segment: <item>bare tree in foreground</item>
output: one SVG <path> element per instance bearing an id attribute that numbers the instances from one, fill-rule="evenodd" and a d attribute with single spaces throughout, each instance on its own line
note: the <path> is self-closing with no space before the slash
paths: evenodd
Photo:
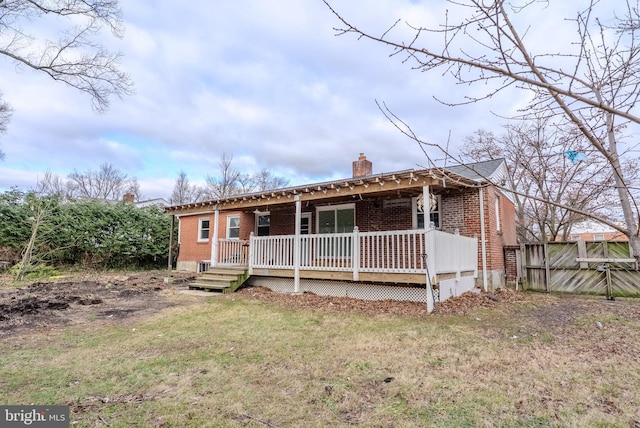
<path id="1" fill-rule="evenodd" d="M 517 125 L 506 125 L 504 134 L 498 135 L 480 130 L 466 140 L 463 150 L 465 160 L 476 162 L 504 157 L 513 186 L 519 193 L 514 195 L 517 219 L 517 233 L 520 242 L 567 240 L 573 226 L 585 220 L 584 215 L 559 206 L 565 205 L 605 217 L 613 217 L 610 208 L 615 205 L 616 195 L 612 188 L 600 184 L 612 181 L 611 170 L 602 157 L 584 155 L 585 160 L 569 159 L 565 153 L 590 153 L 591 149 L 581 134 L 568 129 L 548 127 L 545 121 L 525 121 Z M 521 197 L 521 194 L 536 195 L 537 199 Z M 540 201 L 554 201 L 556 205 Z M 630 178 L 638 175 L 629 173 Z"/>
<path id="2" fill-rule="evenodd" d="M 634 0 L 621 1 L 615 5 L 597 0 L 591 0 L 584 9 L 559 24 L 563 29 L 572 24 L 575 38 L 564 42 L 557 37 L 552 44 L 530 44 L 529 35 L 542 36 L 536 24 L 549 28 L 546 19 L 531 19 L 531 15 L 551 5 L 548 1 L 464 0 L 448 1 L 450 7 L 440 25 L 434 28 L 421 27 L 396 21 L 384 32 L 377 34 L 361 29 L 331 6 L 327 0 L 323 0 L 342 24 L 336 30 L 339 35 L 352 34 L 361 39 L 366 39 L 387 45 L 392 49 L 392 54 L 413 65 L 414 69 L 452 77 L 458 85 L 488 87 L 486 94 L 444 104 L 453 105 L 479 102 L 507 89 L 518 91 L 531 98 L 518 117 L 548 117 L 560 124 L 565 123 L 580 132 L 593 148 L 593 156 L 600 156 L 612 171 L 613 183 L 600 183 L 616 190 L 624 225 L 587 211 L 545 200 L 549 203 L 595 219 L 623 233 L 628 237 L 635 257 L 640 259 L 640 239 L 638 227 L 639 210 L 622 167 L 622 157 L 626 149 L 620 146 L 620 130 L 626 126 L 627 133 L 636 131 L 640 121 L 636 107 L 640 93 L 640 9 Z M 428 149 L 437 150 L 451 160 L 452 154 L 447 147 L 422 140 L 399 118 L 384 105 L 383 113 L 404 133 L 420 143 L 430 162 L 434 163 Z M 407 41 L 404 31 L 408 29 L 412 34 Z"/>
<path id="3" fill-rule="evenodd" d="M 0 55 L 11 60 L 20 68 L 28 68 L 45 73 L 54 80 L 63 82 L 70 86 L 91 95 L 93 107 L 100 112 L 109 108 L 109 100 L 112 95 L 120 96 L 132 93 L 132 84 L 128 75 L 119 69 L 120 53 L 110 52 L 98 42 L 101 30 L 106 27 L 115 37 L 121 37 L 123 32 L 121 13 L 117 0 L 2 0 L 0 4 Z M 3 104 L 0 99 L 0 129 L 7 124 L 8 117 L 1 112 Z M 50 35 L 46 32 L 50 29 L 54 29 Z"/>

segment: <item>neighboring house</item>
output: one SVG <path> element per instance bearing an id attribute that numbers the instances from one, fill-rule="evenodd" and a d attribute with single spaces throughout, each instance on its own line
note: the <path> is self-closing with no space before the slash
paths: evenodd
<path id="1" fill-rule="evenodd" d="M 362 296 L 374 291 L 355 290 L 354 286 L 378 284 L 406 285 L 423 292 L 428 279 L 440 288 L 440 299 L 444 296 L 443 285 L 454 287 L 460 285 L 490 289 L 501 287 L 505 279 L 505 258 L 503 246 L 516 244 L 515 211 L 513 203 L 507 195 L 487 182 L 507 182 L 506 165 L 502 159 L 442 169 L 408 170 L 390 173 L 373 174 L 372 163 L 362 154 L 353 164 L 353 177 L 345 179 L 232 196 L 216 200 L 166 207 L 166 212 L 179 218 L 179 251 L 176 270 L 200 272 L 214 266 L 244 265 L 249 271 L 251 284 L 266 286 L 278 291 L 313 291 L 319 294 Z M 395 298 L 383 293 L 371 298 Z M 424 220 L 427 208 L 431 212 Z"/>
<path id="2" fill-rule="evenodd" d="M 569 237 L 569 241 L 577 241 L 596 242 L 600 241 L 623 242 L 627 242 L 628 238 L 625 234 L 612 228 L 595 221 L 590 220 L 581 223 L 574 226 Z"/>
<path id="3" fill-rule="evenodd" d="M 157 198 L 141 201 L 135 201 L 135 195 L 131 193 L 125 193 L 123 196 L 122 201 L 134 204 L 137 208 L 141 208 L 151 206 L 157 206 L 163 208 L 169 206 L 169 202 L 162 198 Z M 113 201 L 117 203 L 121 201 Z"/>
<path id="4" fill-rule="evenodd" d="M 137 208 L 141 208 L 151 206 L 157 206 L 161 208 L 162 208 L 166 207 L 170 205 L 169 202 L 162 198 L 154 198 L 156 199 L 151 199 L 142 201 L 134 202 L 134 203 Z"/>

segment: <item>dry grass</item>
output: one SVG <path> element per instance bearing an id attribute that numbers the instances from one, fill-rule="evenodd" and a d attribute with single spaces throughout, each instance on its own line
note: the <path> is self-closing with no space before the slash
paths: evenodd
<path id="1" fill-rule="evenodd" d="M 574 426 L 640 427 L 640 301 L 608 302 L 601 298 L 575 298 L 530 294 L 522 301 L 497 308 L 471 310 L 463 315 L 400 316 L 304 309 L 251 299 L 237 294 L 212 298 L 174 297 L 184 304 L 166 309 L 147 319 L 109 324 L 95 322 L 44 332 L 3 337 L 0 358 L 0 404 L 70 404 L 75 426 L 165 426 L 170 427 L 235 426 L 267 427 L 328 426 L 486 426 L 495 427 Z"/>

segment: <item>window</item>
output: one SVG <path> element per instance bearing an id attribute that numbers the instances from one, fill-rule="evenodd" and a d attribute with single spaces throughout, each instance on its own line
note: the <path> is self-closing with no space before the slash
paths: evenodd
<path id="1" fill-rule="evenodd" d="M 431 204 L 430 220 L 432 228 L 440 228 L 440 224 L 441 212 L 440 208 L 441 206 L 441 197 L 438 195 L 431 195 Z M 424 208 L 420 209 L 418 202 L 419 198 L 415 197 L 416 198 L 412 198 L 412 205 L 413 225 L 414 229 L 424 229 Z"/>
<path id="2" fill-rule="evenodd" d="M 240 216 L 237 215 L 227 216 L 227 232 L 226 237 L 229 239 L 239 239 L 240 233 Z"/>
<path id="3" fill-rule="evenodd" d="M 201 218 L 199 219 L 198 228 L 198 242 L 205 242 L 209 240 L 210 224 L 210 219 L 208 218 Z"/>
<path id="4" fill-rule="evenodd" d="M 579 235 L 571 235 L 570 239 L 574 242 L 579 241 L 581 240 L 581 236 Z"/>
<path id="5" fill-rule="evenodd" d="M 495 202 L 495 214 L 496 218 L 497 230 L 498 232 L 501 231 L 501 227 L 500 208 L 500 197 L 496 197 Z"/>
<path id="6" fill-rule="evenodd" d="M 311 224 L 311 213 L 309 212 L 307 213 L 303 213 L 301 214 L 300 225 L 300 232 L 302 235 L 306 235 L 310 234 Z"/>
<path id="7" fill-rule="evenodd" d="M 604 241 L 605 239 L 604 234 L 594 234 L 594 241 Z"/>
<path id="8" fill-rule="evenodd" d="M 323 207 L 318 207 L 317 222 L 317 229 L 318 233 L 349 233 L 353 232 L 355 225 L 355 204 L 346 204 L 344 205 L 329 206 Z"/>
<path id="9" fill-rule="evenodd" d="M 349 233 L 353 232 L 355 225 L 355 204 L 345 204 L 341 205 L 320 207 L 317 208 L 317 226 L 316 230 L 321 234 L 344 233 Z M 337 237 L 326 240 L 320 240 L 318 247 L 318 257 L 324 257 L 347 258 L 351 257 L 352 240 L 351 236 Z"/>
<path id="10" fill-rule="evenodd" d="M 257 236 L 269 236 L 270 228 L 270 215 L 268 212 L 256 214 L 256 224 Z"/>

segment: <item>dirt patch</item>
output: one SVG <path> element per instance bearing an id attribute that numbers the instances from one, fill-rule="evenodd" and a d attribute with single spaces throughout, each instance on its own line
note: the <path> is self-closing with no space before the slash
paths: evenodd
<path id="1" fill-rule="evenodd" d="M 150 315 L 175 304 L 188 304 L 188 300 L 174 299 L 175 293 L 187 291 L 187 283 L 196 277 L 192 273 L 174 273 L 171 283 L 165 283 L 166 271 L 151 271 L 132 274 L 90 274 L 61 277 L 54 280 L 36 282 L 16 288 L 10 285 L 6 277 L 0 276 L 0 337 L 12 334 L 60 325 L 81 324 L 91 322 L 122 322 Z M 423 317 L 465 315 L 479 308 L 497 309 L 510 319 L 514 336 L 523 337 L 550 332 L 570 336 L 575 320 L 588 314 L 592 317 L 594 328 L 602 329 L 595 323 L 618 314 L 631 319 L 640 319 L 640 306 L 620 300 L 612 302 L 602 297 L 517 292 L 508 288 L 490 293 L 468 293 L 436 304 L 434 314 L 429 314 L 425 303 L 391 301 L 368 301 L 351 298 L 322 296 L 311 293 L 295 294 L 278 293 L 262 287 L 243 287 L 236 294 L 248 299 L 270 302 L 284 307 L 335 312 L 351 312 L 371 316 L 381 315 Z M 487 334 L 505 334 L 502 330 L 488 328 Z"/>
<path id="2" fill-rule="evenodd" d="M 323 309 L 335 312 L 356 312 L 371 316 L 382 314 L 409 316 L 428 316 L 427 308 L 425 303 L 384 300 L 373 301 L 342 297 L 336 297 L 322 296 L 307 292 L 297 295 L 273 292 L 267 288 L 259 287 L 248 287 L 239 289 L 238 293 L 248 298 L 278 303 L 287 307 L 293 307 L 313 309 Z M 507 305 L 511 303 L 525 299 L 525 295 L 510 289 L 505 289 L 490 293 L 479 292 L 481 293 L 468 292 L 458 297 L 436 304 L 434 314 L 446 315 L 450 314 L 463 315 L 476 308 L 493 308 Z"/>
<path id="3" fill-rule="evenodd" d="M 4 278 L 4 285 L 0 290 L 0 337 L 19 332 L 59 325 L 76 324 L 99 320 L 117 321 L 148 315 L 170 306 L 175 305 L 176 301 L 169 298 L 178 288 L 183 288 L 193 275 L 177 275 L 171 283 L 164 283 L 165 273 L 155 271 L 128 275 L 107 273 L 64 277 L 48 281 L 35 282 L 17 288 L 9 286 L 7 278 Z"/>

